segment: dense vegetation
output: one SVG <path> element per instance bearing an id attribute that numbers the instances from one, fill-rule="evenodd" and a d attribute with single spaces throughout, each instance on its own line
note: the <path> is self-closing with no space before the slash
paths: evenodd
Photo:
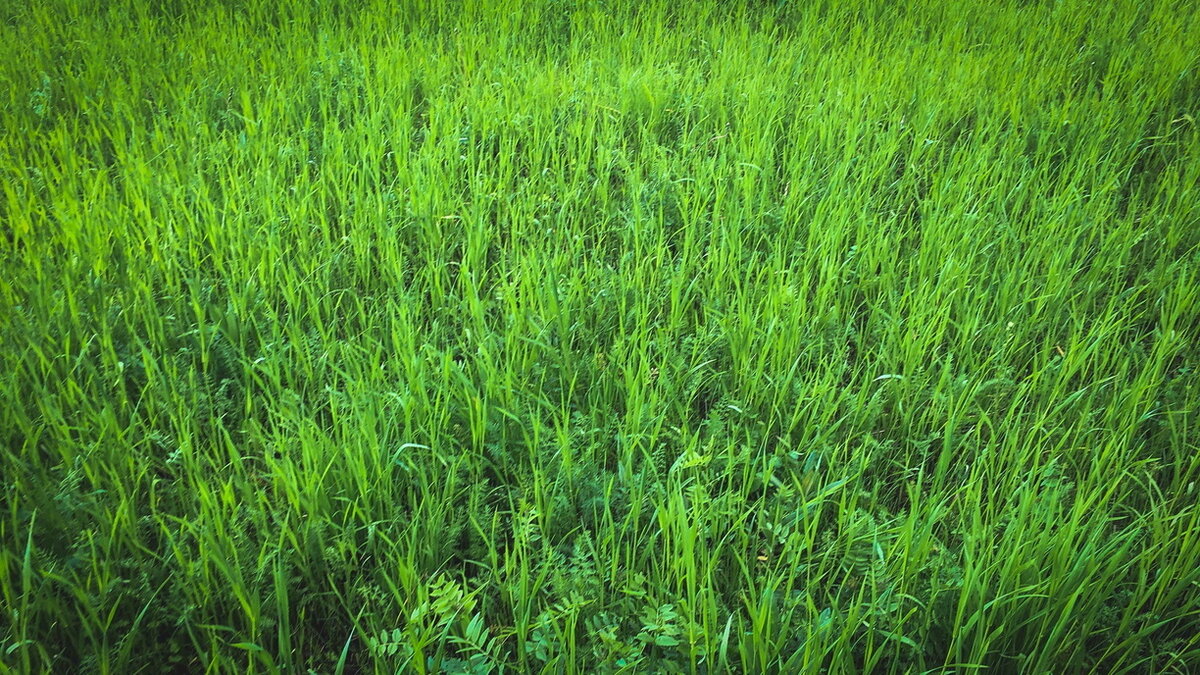
<path id="1" fill-rule="evenodd" d="M 688 672 L 1197 672 L 1200 668 L 1200 384 L 1200 6 L 1187 2 L 1001 1 L 974 6 L 932 0 L 800 2 L 513 0 L 330 2 L 12 2 L 0 9 L 0 652 L 0 668 L 24 672 Z"/>

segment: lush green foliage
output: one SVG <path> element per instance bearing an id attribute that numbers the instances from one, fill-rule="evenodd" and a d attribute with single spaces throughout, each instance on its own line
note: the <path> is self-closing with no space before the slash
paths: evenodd
<path id="1" fill-rule="evenodd" d="M 1200 670 L 1200 429 L 1200 304 L 1200 10 L 1191 2 L 1002 1 L 971 7 L 933 0 L 844 2 L 496 1 L 265 2 L 17 2 L 0 9 L 0 444 L 0 667 L 26 672 L 532 672 L 1159 672 Z"/>

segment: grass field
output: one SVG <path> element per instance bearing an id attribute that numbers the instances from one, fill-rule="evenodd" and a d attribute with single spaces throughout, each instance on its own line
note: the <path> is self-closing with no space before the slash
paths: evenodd
<path id="1" fill-rule="evenodd" d="M 0 9 L 0 666 L 16 673 L 1200 673 L 1200 3 L 1004 0 L 973 7 L 936 0 L 773 2 L 567 0 L 110 2 L 12 0 Z"/>

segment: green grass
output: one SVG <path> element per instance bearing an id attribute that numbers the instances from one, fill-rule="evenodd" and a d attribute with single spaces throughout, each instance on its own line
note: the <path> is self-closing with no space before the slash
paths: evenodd
<path id="1" fill-rule="evenodd" d="M 0 8 L 0 619 L 0 670 L 19 672 L 888 673 L 1183 673 L 1200 671 L 1200 188 L 1200 4 L 1184 2 L 999 1 L 968 9 L 938 0 L 831 2 L 500 0 L 372 2 L 113 2 L 96 11 L 71 1 L 15 2 Z"/>

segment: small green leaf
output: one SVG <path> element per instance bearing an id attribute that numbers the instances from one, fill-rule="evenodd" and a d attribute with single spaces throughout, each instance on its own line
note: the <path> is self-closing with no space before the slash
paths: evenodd
<path id="1" fill-rule="evenodd" d="M 34 644 L 33 640 L 26 639 L 22 641 L 14 643 L 8 647 L 5 651 L 5 655 L 10 655 L 25 645 Z"/>

